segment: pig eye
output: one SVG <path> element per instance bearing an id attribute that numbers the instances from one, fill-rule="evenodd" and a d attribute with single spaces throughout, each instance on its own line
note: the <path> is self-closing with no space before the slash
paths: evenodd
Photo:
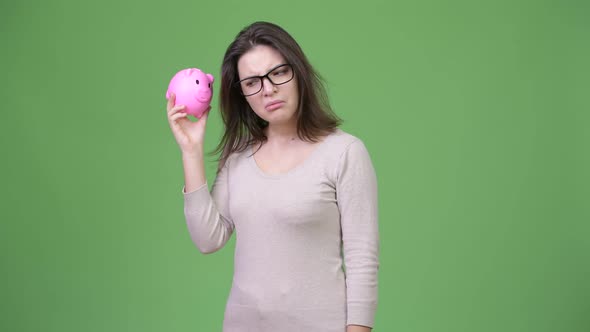
<path id="1" fill-rule="evenodd" d="M 209 89 L 211 86 L 211 84 L 209 82 L 208 85 Z"/>
<path id="2" fill-rule="evenodd" d="M 198 85 L 199 84 L 199 80 L 196 80 L 196 84 Z"/>

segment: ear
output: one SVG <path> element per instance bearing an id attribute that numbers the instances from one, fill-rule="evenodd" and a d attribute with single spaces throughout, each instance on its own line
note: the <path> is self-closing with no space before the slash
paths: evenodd
<path id="1" fill-rule="evenodd" d="M 170 92 L 171 91 L 167 90 L 166 95 L 166 99 L 169 99 L 170 97 Z"/>
<path id="2" fill-rule="evenodd" d="M 214 77 L 210 74 L 206 74 L 206 75 L 212 84 L 214 81 Z"/>

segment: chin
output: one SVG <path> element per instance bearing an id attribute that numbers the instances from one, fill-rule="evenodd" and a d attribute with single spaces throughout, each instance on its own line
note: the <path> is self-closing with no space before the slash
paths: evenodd
<path id="1" fill-rule="evenodd" d="M 288 123 L 295 120 L 296 118 L 295 112 L 288 112 L 287 110 L 280 109 L 270 112 L 264 111 L 262 114 L 258 114 L 260 118 L 261 118 L 270 124 L 281 124 Z"/>
<path id="2" fill-rule="evenodd" d="M 285 116 L 285 114 L 274 114 L 277 116 L 272 116 L 272 113 L 270 117 L 269 115 L 265 120 L 270 124 L 277 125 L 281 125 L 291 123 L 296 121 L 296 118 L 294 114 L 293 114 L 289 116 Z"/>

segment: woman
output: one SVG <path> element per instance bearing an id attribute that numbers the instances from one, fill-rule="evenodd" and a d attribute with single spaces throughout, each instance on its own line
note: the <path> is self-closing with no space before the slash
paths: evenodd
<path id="1" fill-rule="evenodd" d="M 204 172 L 203 145 L 207 114 L 195 123 L 187 119 L 183 105 L 174 105 L 174 95 L 168 100 L 168 121 L 182 152 L 185 178 L 183 191 L 186 222 L 192 239 L 202 253 L 213 253 L 222 247 L 236 230 L 236 242 L 232 288 L 226 305 L 223 331 L 315 331 L 354 332 L 370 331 L 373 326 L 377 300 L 378 240 L 376 176 L 368 153 L 362 141 L 338 128 L 339 120 L 331 111 L 321 82 L 295 40 L 279 26 L 264 22 L 256 22 L 241 31 L 227 49 L 222 66 L 220 106 L 226 131 L 217 149 L 221 154 L 217 176 L 209 193 Z"/>

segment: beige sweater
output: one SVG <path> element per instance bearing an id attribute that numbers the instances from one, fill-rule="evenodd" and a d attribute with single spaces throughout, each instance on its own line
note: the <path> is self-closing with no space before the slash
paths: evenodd
<path id="1" fill-rule="evenodd" d="M 225 312 L 223 331 L 270 331 L 343 332 L 348 324 L 373 326 L 377 300 L 377 281 L 379 244 L 378 231 L 377 182 L 370 156 L 361 140 L 338 129 L 320 143 L 303 163 L 286 173 L 278 175 L 267 175 L 256 165 L 251 149 L 232 155 L 217 175 L 210 193 L 206 184 L 189 193 L 182 190 L 184 197 L 184 211 L 191 238 L 202 253 L 211 253 L 223 247 L 235 230 L 236 234 L 233 281 Z"/>

